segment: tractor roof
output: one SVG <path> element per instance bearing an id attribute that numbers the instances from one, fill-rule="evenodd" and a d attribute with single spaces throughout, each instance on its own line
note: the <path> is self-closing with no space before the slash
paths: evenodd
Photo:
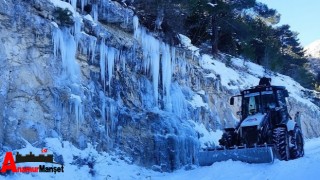
<path id="1" fill-rule="evenodd" d="M 260 86 L 256 86 L 249 88 L 251 89 L 248 89 L 241 91 L 241 94 L 245 93 L 243 92 L 250 93 L 257 92 L 266 91 L 279 90 L 283 90 L 287 89 L 283 86 L 266 86 L 262 85 L 264 86 L 258 85 Z"/>

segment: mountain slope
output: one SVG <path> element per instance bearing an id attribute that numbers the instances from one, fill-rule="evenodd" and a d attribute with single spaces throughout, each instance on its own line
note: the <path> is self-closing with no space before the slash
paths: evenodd
<path id="1" fill-rule="evenodd" d="M 305 55 L 310 58 L 320 58 L 320 40 L 316 40 L 318 41 L 315 41 L 308 45 L 304 48 L 305 52 Z"/>

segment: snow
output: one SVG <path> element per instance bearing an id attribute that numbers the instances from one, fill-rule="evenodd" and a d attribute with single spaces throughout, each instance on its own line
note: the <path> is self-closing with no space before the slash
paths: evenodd
<path id="1" fill-rule="evenodd" d="M 194 55 L 198 56 L 200 55 L 199 52 L 199 48 L 198 48 L 192 44 L 190 39 L 186 36 L 181 34 L 179 34 L 180 43 L 185 47 L 190 50 L 194 53 Z"/>
<path id="2" fill-rule="evenodd" d="M 209 108 L 208 104 L 203 102 L 203 101 L 202 97 L 198 94 L 195 94 L 190 102 L 189 102 L 193 107 L 194 108 L 202 107 Z"/>
<path id="3" fill-rule="evenodd" d="M 236 85 L 233 85 L 232 82 L 236 82 L 237 80 L 241 79 L 239 73 L 232 69 L 227 67 L 226 66 L 225 64 L 219 61 L 214 59 L 210 56 L 205 54 L 205 55 L 202 56 L 200 62 L 200 66 L 205 69 L 211 70 L 218 74 L 222 77 L 221 82 L 222 85 L 227 87 L 230 89 L 238 89 L 240 88 Z"/>
<path id="4" fill-rule="evenodd" d="M 217 145 L 219 145 L 219 140 L 222 136 L 223 132 L 220 130 L 216 130 L 215 132 L 211 131 L 208 131 L 202 123 L 200 124 L 191 120 L 189 122 L 193 124 L 194 126 L 194 128 L 199 135 L 200 137 L 199 139 L 201 148 L 206 148 L 210 147 L 211 148 Z"/>
<path id="5" fill-rule="evenodd" d="M 90 21 L 94 22 L 94 21 L 91 15 L 89 14 L 88 14 L 84 16 L 84 18 Z"/>
<path id="6" fill-rule="evenodd" d="M 74 7 L 70 4 L 64 1 L 58 0 L 50 0 L 51 4 L 52 2 L 55 7 L 59 7 L 63 9 L 67 9 L 71 11 L 74 17 L 76 14 L 76 12 Z"/>
<path id="7" fill-rule="evenodd" d="M 266 164 L 250 164 L 242 162 L 227 160 L 229 161 L 219 162 L 207 167 L 196 167 L 195 165 L 193 170 L 186 170 L 182 169 L 169 173 L 163 173 L 157 172 L 132 164 L 132 160 L 124 155 L 120 155 L 121 153 L 113 153 L 97 152 L 92 144 L 88 144 L 86 149 L 80 150 L 67 141 L 61 141 L 56 138 L 47 138 L 45 146 L 50 154 L 54 153 L 63 156 L 64 166 L 65 172 L 56 174 L 46 173 L 32 173 L 28 174 L 18 173 L 5 177 L 0 175 L 0 179 L 87 179 L 134 179 L 173 180 L 196 179 L 201 180 L 222 179 L 237 179 L 241 180 L 254 179 L 270 179 L 274 180 L 293 179 L 317 179 L 319 175 L 320 159 L 320 138 L 306 140 L 305 149 L 305 156 L 295 160 L 285 161 L 275 160 L 274 163 Z M 36 148 L 29 144 L 25 148 L 14 151 L 24 155 L 31 151 L 36 155 L 40 154 L 41 148 Z M 82 160 L 82 166 L 77 165 L 75 160 Z M 89 162 L 93 162 L 93 167 L 91 169 L 88 165 Z M 3 162 L 4 152 L 0 158 Z M 219 132 L 214 133 L 218 134 Z"/>

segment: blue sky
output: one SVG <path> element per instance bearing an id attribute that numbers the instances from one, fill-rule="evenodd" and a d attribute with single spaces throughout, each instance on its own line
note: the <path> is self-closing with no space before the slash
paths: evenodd
<path id="1" fill-rule="evenodd" d="M 305 0 L 307 1 L 299 0 L 256 0 L 268 5 L 269 8 L 276 9 L 281 15 L 281 20 L 279 24 L 288 24 L 291 26 L 291 30 L 299 33 L 298 37 L 299 37 L 301 45 L 305 46 L 311 43 L 316 40 L 320 40 L 320 0 Z"/>

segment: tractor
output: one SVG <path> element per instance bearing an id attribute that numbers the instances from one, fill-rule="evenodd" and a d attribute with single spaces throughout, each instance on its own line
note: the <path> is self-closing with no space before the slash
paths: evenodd
<path id="1" fill-rule="evenodd" d="M 221 139 L 219 140 L 220 146 L 213 148 L 204 149 L 199 152 L 199 165 L 210 165 L 215 162 L 228 160 L 228 159 L 244 161 L 250 163 L 269 163 L 274 161 L 274 156 L 281 160 L 286 160 L 295 159 L 304 156 L 304 143 L 303 136 L 300 125 L 300 114 L 298 111 L 294 119 L 289 116 L 286 99 L 289 95 L 287 89 L 283 86 L 274 86 L 270 84 L 271 79 L 266 77 L 260 79 L 259 85 L 242 91 L 240 95 L 232 96 L 230 99 L 230 105 L 235 105 L 235 98 L 241 98 L 241 111 L 236 112 L 239 117 L 240 115 L 240 120 L 234 128 L 227 128 L 225 129 Z"/>

